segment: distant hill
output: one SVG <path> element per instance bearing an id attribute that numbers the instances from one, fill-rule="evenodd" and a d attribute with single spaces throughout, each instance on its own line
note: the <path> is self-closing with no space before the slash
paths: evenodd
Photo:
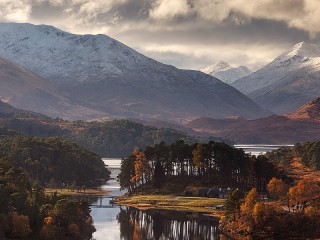
<path id="1" fill-rule="evenodd" d="M 220 61 L 215 64 L 206 68 L 202 69 L 201 71 L 212 76 L 217 78 L 222 81 L 228 84 L 230 84 L 239 79 L 243 77 L 247 76 L 253 72 L 245 66 L 233 67 L 229 64 L 228 63 L 223 61 Z"/>
<path id="2" fill-rule="evenodd" d="M 210 140 L 221 140 L 221 138 L 210 137 L 208 134 L 204 136 L 196 136 L 174 129 L 169 126 L 157 127 L 145 125 L 127 120 L 117 120 L 100 122 L 70 121 L 59 119 L 54 119 L 38 114 L 5 114 L 2 109 L 7 112 L 10 111 L 26 113 L 27 111 L 17 109 L 7 104 L 0 102 L 0 136 L 14 136 L 20 134 L 28 136 L 43 137 L 61 137 L 65 139 L 71 140 L 95 152 L 104 157 L 125 157 L 132 153 L 135 148 L 144 148 L 145 146 L 154 144 L 163 141 L 170 145 L 178 140 L 183 140 L 189 143 L 200 142 L 204 142 Z"/>
<path id="3" fill-rule="evenodd" d="M 121 43 L 105 35 L 77 35 L 65 32 L 51 26 L 41 25 L 6 23 L 0 23 L 0 54 L 43 77 L 58 86 L 59 91 L 66 92 L 69 98 L 97 112 L 90 113 L 88 109 L 80 110 L 75 115 L 73 107 L 60 110 L 61 115 L 66 114 L 75 119 L 82 115 L 91 115 L 93 119 L 102 116 L 98 114 L 102 112 L 108 117 L 121 118 L 134 118 L 146 120 L 160 120 L 182 122 L 199 116 L 222 117 L 233 115 L 238 115 L 249 118 L 257 118 L 271 113 L 263 109 L 239 91 L 215 78 L 198 71 L 181 70 L 169 65 L 163 64 L 141 54 Z M 39 108 L 44 113 L 42 105 L 53 104 L 53 100 L 58 95 L 51 95 L 46 98 L 51 102 L 43 103 Z M 66 99 L 55 99 L 54 103 L 66 102 Z M 46 114 L 53 112 L 57 109 L 48 109 Z"/>
<path id="4" fill-rule="evenodd" d="M 318 96 L 320 91 L 320 46 L 301 42 L 279 56 L 270 63 L 257 71 L 249 75 L 238 80 L 231 84 L 233 86 L 251 98 L 261 106 L 274 112 L 280 114 L 292 112 L 305 103 L 313 98 Z"/>
<path id="5" fill-rule="evenodd" d="M 186 126 L 196 131 L 210 133 L 215 136 L 230 140 L 239 144 L 259 144 L 257 143 L 266 144 L 293 144 L 297 142 L 311 141 L 320 140 L 320 126 L 319 122 L 320 110 L 320 103 L 319 98 L 315 98 L 300 108 L 296 112 L 286 115 L 275 115 L 263 118 L 253 120 L 249 120 L 241 118 L 237 118 L 215 119 L 204 117 L 190 121 Z"/>
<path id="6" fill-rule="evenodd" d="M 298 109 L 297 111 L 290 114 L 286 115 L 288 118 L 295 119 L 303 119 L 307 120 L 320 121 L 320 97 L 316 97 L 318 98 L 315 98 L 311 101 L 307 103 Z"/>

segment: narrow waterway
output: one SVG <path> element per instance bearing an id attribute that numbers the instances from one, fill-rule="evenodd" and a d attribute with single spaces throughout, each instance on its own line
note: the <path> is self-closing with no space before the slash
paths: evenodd
<path id="1" fill-rule="evenodd" d="M 105 158 L 103 160 L 108 167 L 111 172 L 111 179 L 104 185 L 100 187 L 110 192 L 107 196 L 98 199 L 98 201 L 92 205 L 101 206 L 103 207 L 92 207 L 91 215 L 93 218 L 96 231 L 93 235 L 93 238 L 97 240 L 114 240 L 121 239 L 119 233 L 120 229 L 120 225 L 118 221 L 117 222 L 117 217 L 120 211 L 120 206 L 113 206 L 108 203 L 112 198 L 110 197 L 122 195 L 125 193 L 122 191 L 120 191 L 120 186 L 116 179 L 118 174 L 120 173 L 120 169 L 121 159 L 111 159 Z"/>
<path id="2" fill-rule="evenodd" d="M 218 230 L 218 218 L 209 217 L 196 213 L 158 210 L 141 211 L 130 207 L 111 206 L 109 203 L 113 196 L 118 196 L 124 194 L 120 189 L 119 183 L 115 180 L 120 171 L 121 159 L 103 159 L 111 171 L 111 180 L 106 184 L 101 187 L 111 192 L 107 195 L 98 199 L 91 208 L 91 214 L 93 218 L 96 231 L 93 235 L 93 239 L 98 240 L 150 240 L 163 240 L 168 239 L 177 240 L 210 239 L 215 240 L 219 239 Z"/>

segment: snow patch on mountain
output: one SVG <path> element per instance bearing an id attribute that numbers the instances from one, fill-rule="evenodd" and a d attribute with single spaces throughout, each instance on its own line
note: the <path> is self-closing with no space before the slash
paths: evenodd
<path id="1" fill-rule="evenodd" d="M 320 83 L 319 79 L 320 75 L 320 47 L 316 45 L 303 42 L 293 45 L 293 47 L 276 58 L 264 67 L 246 77 L 240 79 L 230 84 L 254 100 L 260 105 L 274 112 L 281 114 L 291 112 L 306 102 L 319 95 L 320 87 Z"/>
<path id="2" fill-rule="evenodd" d="M 238 79 L 248 75 L 252 73 L 252 71 L 246 67 L 245 66 L 233 67 L 228 63 L 224 61 L 220 61 L 215 64 L 206 68 L 202 69 L 201 71 L 205 73 L 215 77 L 228 84 L 230 84 Z"/>
<path id="3" fill-rule="evenodd" d="M 85 106 L 102 111 L 112 116 L 146 119 L 156 119 L 180 121 L 197 116 L 206 116 L 223 117 L 233 115 L 239 115 L 252 118 L 270 113 L 262 109 L 251 100 L 232 87 L 211 76 L 195 71 L 181 70 L 169 65 L 163 64 L 141 54 L 121 43 L 105 35 L 78 35 L 65 32 L 51 26 L 41 25 L 6 23 L 0 23 L 0 54 L 51 81 L 77 101 Z"/>
<path id="4" fill-rule="evenodd" d="M 301 69 L 306 69 L 309 71 L 320 71 L 320 46 L 315 45 L 302 42 L 295 45 L 289 50 L 282 54 L 264 67 L 246 77 L 239 79 L 231 84 L 233 86 L 242 92 L 248 94 L 276 83 L 291 72 L 295 72 Z"/>

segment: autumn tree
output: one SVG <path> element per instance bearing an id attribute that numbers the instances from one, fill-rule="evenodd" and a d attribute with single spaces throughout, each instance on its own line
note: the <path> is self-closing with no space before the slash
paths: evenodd
<path id="1" fill-rule="evenodd" d="M 296 186 L 290 188 L 289 191 L 288 195 L 289 197 L 289 201 L 291 205 L 296 205 L 296 204 L 300 205 L 299 210 L 303 211 L 306 203 L 313 200 L 317 198 L 319 198 L 320 192 L 320 188 L 317 183 L 316 181 L 309 179 L 301 179 Z"/>
<path id="2" fill-rule="evenodd" d="M 269 182 L 267 185 L 267 189 L 272 198 L 279 199 L 279 197 L 284 196 L 285 192 L 285 185 L 281 179 L 276 179 L 278 178 L 273 177 Z"/>
<path id="3" fill-rule="evenodd" d="M 132 178 L 132 182 L 137 183 L 141 182 L 142 185 L 146 182 L 150 180 L 151 174 L 150 176 L 151 170 L 144 152 L 142 151 L 138 151 L 136 148 L 134 151 L 135 160 L 134 165 L 135 174 Z"/>
<path id="4" fill-rule="evenodd" d="M 241 217 L 243 222 L 248 228 L 247 227 L 248 232 L 250 232 L 254 224 L 254 220 L 252 216 L 254 205 L 255 207 L 257 196 L 257 192 L 256 188 L 253 188 L 247 195 L 244 202 L 241 206 L 240 208 L 241 210 Z"/>

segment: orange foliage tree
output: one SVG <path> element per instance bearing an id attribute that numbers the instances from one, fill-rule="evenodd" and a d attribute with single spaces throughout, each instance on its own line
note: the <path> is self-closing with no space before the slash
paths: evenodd
<path id="1" fill-rule="evenodd" d="M 134 153 L 135 159 L 134 166 L 135 174 L 130 181 L 136 184 L 140 182 L 143 184 L 147 181 L 151 180 L 150 179 L 151 168 L 150 167 L 147 159 L 144 152 L 143 151 L 139 151 L 136 149 L 135 148 L 133 155 Z"/>
<path id="2" fill-rule="evenodd" d="M 272 197 L 276 199 L 279 199 L 279 197 L 283 196 L 285 192 L 285 185 L 281 179 L 276 179 L 278 178 L 273 177 L 269 182 L 267 185 L 267 189 L 271 196 Z"/>
<path id="3" fill-rule="evenodd" d="M 314 200 L 318 199 L 320 195 L 320 188 L 317 183 L 316 181 L 309 179 L 301 179 L 296 186 L 290 188 L 288 193 L 290 205 L 298 205 L 297 211 L 298 210 L 303 211 L 306 203 L 310 201 L 311 202 Z"/>
<path id="4" fill-rule="evenodd" d="M 257 192 L 256 188 L 253 188 L 248 194 L 245 199 L 244 203 L 242 204 L 240 208 L 241 210 L 241 218 L 243 222 L 243 224 L 247 226 L 249 228 L 247 229 L 250 233 L 250 230 L 254 224 L 254 220 L 252 216 L 254 205 L 255 207 L 257 196 Z"/>

